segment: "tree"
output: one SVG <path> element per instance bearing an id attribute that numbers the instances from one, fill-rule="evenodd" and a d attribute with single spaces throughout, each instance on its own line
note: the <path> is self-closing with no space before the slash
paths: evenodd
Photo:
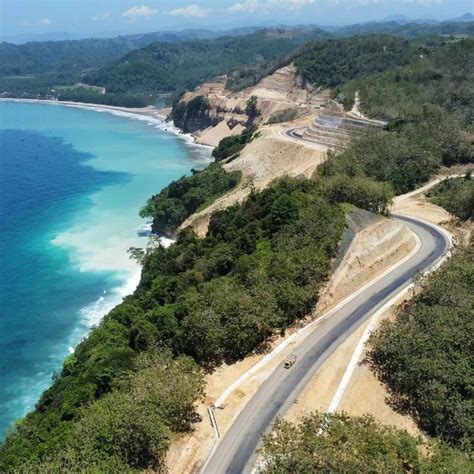
<path id="1" fill-rule="evenodd" d="M 422 444 L 419 439 L 411 437 L 407 432 L 380 425 L 370 417 L 350 417 L 345 414 L 337 414 L 331 415 L 316 412 L 303 418 L 298 425 L 280 419 L 274 424 L 272 432 L 263 438 L 263 446 L 260 451 L 263 461 L 259 472 L 263 474 L 274 474 L 287 473 L 310 474 L 316 472 L 344 473 L 351 472 L 378 473 L 391 472 L 395 473 L 416 472 L 445 472 L 444 469 L 454 472 L 469 472 L 469 460 L 464 456 L 436 442 Z M 429 456 L 420 455 L 421 449 L 432 451 Z M 458 470 L 453 470 L 455 465 Z"/>
<path id="2" fill-rule="evenodd" d="M 371 338 L 367 362 L 381 381 L 387 385 L 391 395 L 391 403 L 400 411 L 411 414 L 422 429 L 434 436 L 438 436 L 452 445 L 467 451 L 471 449 L 474 436 L 472 421 L 473 416 L 472 368 L 474 363 L 472 337 L 474 329 L 474 250 L 470 248 L 458 252 L 451 260 L 424 282 L 422 292 L 413 300 L 400 309 L 394 322 L 384 322 Z"/>
<path id="3" fill-rule="evenodd" d="M 258 99 L 256 96 L 252 95 L 247 101 L 245 111 L 248 117 L 248 125 L 252 124 L 257 117 L 261 115 L 261 111 L 258 108 Z"/>

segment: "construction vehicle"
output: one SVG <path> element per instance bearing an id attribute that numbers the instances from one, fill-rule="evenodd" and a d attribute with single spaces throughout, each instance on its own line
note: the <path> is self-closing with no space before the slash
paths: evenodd
<path id="1" fill-rule="evenodd" d="M 292 367 L 295 363 L 297 359 L 297 356 L 294 354 L 290 354 L 284 361 L 284 368 L 288 369 Z"/>

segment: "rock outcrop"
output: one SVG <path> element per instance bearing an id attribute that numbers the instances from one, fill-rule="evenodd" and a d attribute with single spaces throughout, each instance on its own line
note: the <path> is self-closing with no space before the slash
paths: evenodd
<path id="1" fill-rule="evenodd" d="M 204 83 L 191 92 L 185 94 L 175 109 L 178 109 L 178 121 L 173 118 L 177 126 L 188 132 L 193 132 L 198 143 L 216 146 L 223 137 L 240 134 L 250 120 L 246 112 L 247 102 L 254 95 L 257 99 L 257 104 L 260 114 L 256 119 L 256 123 L 260 125 L 279 115 L 285 117 L 281 112 L 291 111 L 291 117 L 295 119 L 314 114 L 321 104 L 326 102 L 329 97 L 329 92 L 321 89 L 315 89 L 303 81 L 297 74 L 296 69 L 293 65 L 289 65 L 264 78 L 256 85 L 237 92 L 231 91 L 224 88 L 228 77 L 224 76 L 218 77 Z M 185 109 L 187 104 L 191 104 L 200 97 L 207 101 L 208 109 L 197 117 L 185 120 L 183 124 L 186 128 L 181 127 L 180 116 Z"/>

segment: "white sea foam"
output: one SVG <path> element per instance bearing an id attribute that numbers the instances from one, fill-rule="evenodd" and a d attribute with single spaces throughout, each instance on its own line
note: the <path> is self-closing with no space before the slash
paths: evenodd
<path id="1" fill-rule="evenodd" d="M 212 149 L 212 146 L 196 143 L 194 136 L 192 134 L 184 133 L 171 121 L 167 121 L 165 116 L 155 117 L 134 111 L 127 111 L 120 108 L 115 108 L 112 106 L 108 106 L 97 104 L 80 103 L 63 101 L 30 99 L 0 98 L 0 101 L 18 102 L 43 104 L 83 109 L 90 110 L 102 113 L 108 113 L 117 116 L 142 121 L 160 130 L 177 136 L 195 147 L 200 147 L 206 149 Z"/>
<path id="2" fill-rule="evenodd" d="M 104 297 L 100 297 L 97 301 L 81 309 L 81 315 L 84 321 L 87 321 L 88 330 L 93 326 L 98 324 L 101 320 L 103 316 L 109 312 L 122 301 L 124 297 L 133 293 L 139 284 L 141 274 L 140 270 L 132 275 L 123 285 L 113 289 Z"/>
<path id="3" fill-rule="evenodd" d="M 73 226 L 57 235 L 51 243 L 68 249 L 71 261 L 81 271 L 111 271 L 123 276 L 123 284 L 115 288 L 102 289 L 102 295 L 94 302 L 80 309 L 80 323 L 68 341 L 67 351 L 71 354 L 76 345 L 85 337 L 92 327 L 100 323 L 103 317 L 122 301 L 124 297 L 134 292 L 140 280 L 141 270 L 137 263 L 130 259 L 126 249 L 133 246 L 146 247 L 146 237 L 138 237 L 137 232 L 141 225 L 138 216 L 132 217 L 108 207 L 111 202 L 115 202 L 113 197 L 124 194 L 123 184 L 108 186 L 90 196 L 91 205 Z M 16 102 L 28 102 L 91 110 L 100 113 L 107 113 L 120 117 L 141 121 L 163 132 L 171 134 L 184 140 L 194 148 L 200 148 L 207 151 L 211 147 L 195 144 L 193 136 L 183 133 L 170 122 L 166 122 L 164 117 L 156 118 L 148 115 L 105 107 L 93 104 L 81 104 L 21 99 L 7 99 Z M 165 237 L 160 237 L 161 244 L 166 247 L 170 246 L 174 241 Z M 209 162 L 208 153 L 203 153 L 202 158 Z M 106 221 L 108 225 L 101 225 Z"/>

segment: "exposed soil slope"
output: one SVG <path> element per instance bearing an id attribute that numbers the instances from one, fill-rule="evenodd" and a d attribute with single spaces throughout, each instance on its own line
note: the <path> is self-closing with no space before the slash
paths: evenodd
<path id="1" fill-rule="evenodd" d="M 218 199 L 206 209 L 191 216 L 182 224 L 181 229 L 191 225 L 199 235 L 205 235 L 211 213 L 242 201 L 249 194 L 252 188 L 263 189 L 276 179 L 285 176 L 301 176 L 310 177 L 318 166 L 327 158 L 324 150 L 308 147 L 302 144 L 286 140 L 279 135 L 280 126 L 266 126 L 261 128 L 261 135 L 250 143 L 242 152 L 239 157 L 224 166 L 227 171 L 242 171 L 242 182 L 234 190 Z"/>
<path id="2" fill-rule="evenodd" d="M 204 96 L 208 99 L 210 106 L 209 115 L 211 119 L 217 119 L 218 124 L 199 131 L 194 134 L 198 143 L 216 146 L 222 138 L 240 133 L 248 121 L 248 117 L 245 112 L 247 100 L 252 96 L 256 96 L 258 100 L 258 108 L 262 113 L 257 119 L 257 124 L 264 124 L 273 116 L 279 112 L 287 110 L 294 110 L 296 118 L 313 114 L 329 96 L 329 91 L 314 88 L 306 84 L 296 75 L 296 69 L 292 64 L 278 70 L 273 74 L 264 78 L 256 85 L 237 92 L 233 92 L 225 89 L 226 77 L 222 76 L 204 83 L 191 92 L 186 93 L 181 100 L 187 102 L 198 96 Z"/>

